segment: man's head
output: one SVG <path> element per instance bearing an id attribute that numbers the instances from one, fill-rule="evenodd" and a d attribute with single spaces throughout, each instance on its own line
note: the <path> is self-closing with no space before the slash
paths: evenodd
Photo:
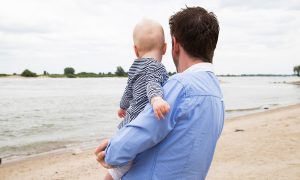
<path id="1" fill-rule="evenodd" d="M 169 22 L 172 39 L 172 54 L 175 64 L 178 65 L 178 56 L 174 50 L 174 41 L 180 45 L 186 52 L 189 56 L 194 58 L 199 59 L 205 62 L 212 62 L 213 57 L 217 42 L 218 41 L 219 27 L 218 21 L 215 15 L 211 12 L 207 12 L 204 8 L 198 7 L 186 7 L 186 9 L 183 9 L 170 17 Z"/>
<path id="2" fill-rule="evenodd" d="M 148 53 L 154 51 L 158 53 L 160 53 L 161 56 L 165 54 L 166 48 L 164 33 L 162 26 L 158 23 L 152 20 L 146 19 L 144 19 L 138 23 L 135 27 L 133 33 L 134 48 L 135 50 L 136 56 L 139 58 Z"/>

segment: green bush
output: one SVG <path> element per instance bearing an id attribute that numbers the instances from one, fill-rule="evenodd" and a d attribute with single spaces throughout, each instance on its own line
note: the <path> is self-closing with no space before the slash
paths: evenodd
<path id="1" fill-rule="evenodd" d="M 300 76 L 300 65 L 296 66 L 295 66 L 293 70 L 294 70 L 294 73 L 298 76 Z"/>
<path id="2" fill-rule="evenodd" d="M 127 74 L 121 66 L 118 66 L 116 71 L 115 74 L 117 76 L 121 76 L 122 77 L 127 75 Z"/>
<path id="3" fill-rule="evenodd" d="M 67 74 L 66 77 L 69 78 L 76 78 L 76 75 L 72 74 Z"/>
<path id="4" fill-rule="evenodd" d="M 75 72 L 74 68 L 70 67 L 66 67 L 64 70 L 64 74 L 67 76 L 68 75 L 74 75 L 75 73 Z"/>
<path id="5" fill-rule="evenodd" d="M 8 74 L 0 74 L 0 77 L 4 77 L 9 76 Z"/>
<path id="6" fill-rule="evenodd" d="M 21 74 L 21 76 L 26 77 L 37 77 L 37 74 L 33 72 L 29 71 L 31 70 L 25 69 Z"/>
<path id="7" fill-rule="evenodd" d="M 48 77 L 55 78 L 62 78 L 67 77 L 65 75 L 61 74 L 48 74 Z"/>
<path id="8" fill-rule="evenodd" d="M 80 78 L 91 77 L 100 77 L 102 76 L 95 73 L 89 72 L 80 72 L 82 73 L 78 73 L 76 76 Z"/>

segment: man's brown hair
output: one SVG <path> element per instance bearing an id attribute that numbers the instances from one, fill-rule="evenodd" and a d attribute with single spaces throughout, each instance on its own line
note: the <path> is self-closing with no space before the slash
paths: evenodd
<path id="1" fill-rule="evenodd" d="M 207 12 L 204 8 L 200 7 L 187 7 L 170 17 L 169 21 L 171 36 L 174 36 L 187 53 L 192 56 L 200 59 L 206 62 L 212 62 L 213 57 L 216 46 L 218 40 L 219 30 L 219 24 L 217 19 L 213 12 Z"/>

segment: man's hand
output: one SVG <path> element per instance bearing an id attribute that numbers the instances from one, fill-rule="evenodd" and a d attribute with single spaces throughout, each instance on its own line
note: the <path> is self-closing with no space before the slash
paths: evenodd
<path id="1" fill-rule="evenodd" d="M 106 164 L 104 160 L 105 156 L 105 150 L 108 145 L 108 139 L 104 139 L 106 140 L 103 140 L 101 144 L 97 147 L 95 151 L 95 155 L 97 156 L 97 160 L 103 167 L 108 169 L 113 168 L 110 165 Z"/>
<path id="2" fill-rule="evenodd" d="M 164 118 L 165 114 L 167 114 L 169 112 L 170 108 L 169 104 L 159 96 L 155 97 L 154 96 L 151 100 L 151 104 L 153 108 L 155 115 L 158 118 L 156 119 L 160 119 Z"/>
<path id="3" fill-rule="evenodd" d="M 126 114 L 126 110 L 120 108 L 118 111 L 118 114 L 119 118 L 124 118 Z"/>

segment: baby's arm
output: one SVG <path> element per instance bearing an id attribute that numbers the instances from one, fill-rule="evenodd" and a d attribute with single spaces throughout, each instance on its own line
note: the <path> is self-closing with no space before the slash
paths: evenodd
<path id="1" fill-rule="evenodd" d="M 169 112 L 170 108 L 169 104 L 163 99 L 163 92 L 162 85 L 167 79 L 168 78 L 167 73 L 164 67 L 160 67 L 154 71 L 149 71 L 148 75 L 147 90 L 147 94 L 149 101 L 153 108 L 153 110 L 157 119 L 161 119 L 164 118 L 165 114 Z"/>
<path id="2" fill-rule="evenodd" d="M 158 119 L 163 119 L 165 114 L 169 112 L 170 108 L 169 104 L 164 100 L 163 99 L 163 98 L 159 96 L 154 96 L 156 97 L 152 97 L 151 102 L 151 104 L 153 108 L 155 115 L 157 118 Z"/>
<path id="3" fill-rule="evenodd" d="M 133 97 L 132 92 L 132 84 L 130 78 L 129 78 L 127 82 L 127 86 L 126 87 L 123 95 L 120 102 L 120 109 L 118 111 L 118 115 L 120 118 L 124 118 L 126 114 L 126 109 L 128 109 L 130 105 L 130 99 L 131 101 Z"/>

